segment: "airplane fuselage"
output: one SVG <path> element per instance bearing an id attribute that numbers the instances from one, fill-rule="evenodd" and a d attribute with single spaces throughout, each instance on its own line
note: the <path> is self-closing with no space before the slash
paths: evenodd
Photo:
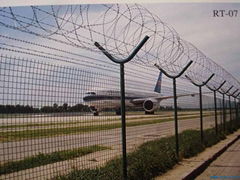
<path id="1" fill-rule="evenodd" d="M 95 107 L 96 109 L 100 111 L 105 108 L 116 108 L 114 109 L 120 108 L 121 100 L 120 102 L 121 97 L 120 95 L 120 91 L 112 90 L 100 90 L 98 91 L 91 91 L 87 92 L 83 98 L 84 102 L 86 105 Z M 150 99 L 148 98 L 159 96 L 159 94 L 157 93 L 151 93 L 139 92 L 127 91 L 125 94 L 125 102 L 126 106 L 131 107 L 142 107 L 143 105 L 143 103 L 134 102 L 133 100 L 138 99 Z"/>

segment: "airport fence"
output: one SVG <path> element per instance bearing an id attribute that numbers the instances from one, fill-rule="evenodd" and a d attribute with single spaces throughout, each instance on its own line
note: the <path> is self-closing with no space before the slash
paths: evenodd
<path id="1" fill-rule="evenodd" d="M 84 170 L 85 175 L 81 177 L 77 175 L 71 178 L 80 179 L 87 176 L 88 170 L 102 167 L 112 160 L 119 158 L 123 160 L 121 167 L 110 167 L 115 168 L 127 179 L 127 162 L 129 158 L 128 154 L 134 153 L 143 144 L 169 136 L 175 135 L 176 150 L 175 155 L 179 158 L 179 149 L 178 133 L 188 129 L 200 129 L 203 144 L 205 130 L 209 128 L 216 128 L 216 134 L 225 132 L 229 128 L 235 128 L 239 122 L 239 104 L 238 97 L 239 82 L 229 73 L 208 58 L 192 44 L 181 39 L 173 28 L 168 26 L 142 6 L 138 5 L 75 5 L 73 6 L 55 6 L 9 7 L 0 8 L 1 43 L 0 50 L 0 158 L 0 179 L 52 179 L 65 176 L 75 170 Z M 160 89 L 158 93 L 153 91 L 157 85 Z M 126 102 L 125 110 L 121 107 L 121 103 Z M 120 99 L 124 93 L 126 101 Z M 99 12 L 95 13 L 95 7 L 99 8 Z M 120 68 L 115 62 L 120 62 Z M 145 42 L 141 43 L 145 36 Z"/>
<path id="2" fill-rule="evenodd" d="M 101 98 L 106 97 L 117 97 L 118 107 L 120 103 L 120 91 L 118 90 L 119 80 L 116 76 L 88 70 L 82 68 L 39 61 L 1 55 L 0 62 L 1 66 L 0 71 L 1 96 L 0 100 L 1 122 L 1 142 L 0 147 L 1 169 L 1 179 L 47 179 L 66 174 L 75 169 L 91 169 L 103 166 L 107 162 L 117 157 L 121 157 L 122 152 L 121 123 L 120 116 L 116 114 L 118 109 L 112 107 L 112 102 Z M 133 152 L 141 145 L 147 142 L 174 134 L 173 98 L 161 102 L 160 108 L 156 110 L 154 114 L 145 114 L 144 110 L 141 106 L 137 108 L 131 107 L 127 107 L 126 111 L 127 115 L 126 122 L 126 145 L 128 153 Z M 187 129 L 200 129 L 199 112 L 199 95 L 197 95 L 178 98 L 179 133 Z M 204 129 L 215 127 L 214 120 L 214 109 L 212 96 L 209 92 L 203 95 L 203 124 Z M 94 111 L 83 100 L 85 96 L 92 97 L 92 93 L 96 93 L 100 98 L 94 105 L 106 108 L 99 111 L 98 116 L 94 116 Z M 127 81 L 127 87 L 131 86 L 135 87 L 135 94 L 142 91 L 139 90 L 145 86 L 142 82 L 142 78 L 136 79 L 135 77 L 134 81 Z M 222 99 L 218 96 L 218 121 L 219 131 L 223 131 L 223 124 Z M 172 88 L 162 85 L 162 93 L 172 95 Z M 235 120 L 235 108 L 232 109 L 232 120 Z M 230 114 L 226 111 L 226 121 L 230 121 Z M 178 89 L 179 92 L 183 94 L 190 93 L 185 90 Z M 132 91 L 126 90 L 126 97 L 131 96 Z M 229 111 L 229 104 L 226 100 L 225 104 L 226 110 Z M 114 87 L 114 89 L 109 90 L 110 87 Z"/>

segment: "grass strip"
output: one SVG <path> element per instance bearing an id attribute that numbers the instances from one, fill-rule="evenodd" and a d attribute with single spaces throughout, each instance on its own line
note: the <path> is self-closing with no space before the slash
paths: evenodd
<path id="1" fill-rule="evenodd" d="M 205 139 L 202 145 L 200 135 L 200 131 L 196 130 L 186 130 L 179 134 L 180 146 L 180 158 L 178 159 L 175 153 L 175 137 L 173 136 L 168 137 L 155 140 L 147 142 L 141 145 L 135 152 L 129 153 L 127 157 L 128 161 L 128 180 L 150 180 L 166 172 L 174 166 L 178 162 L 183 158 L 189 158 L 194 156 L 203 151 L 205 148 L 213 145 L 225 138 L 225 134 L 220 134 L 216 136 L 214 127 L 210 129 L 204 130 L 204 135 Z M 53 178 L 56 180 L 72 180 L 76 179 L 81 180 L 113 180 L 119 180 L 123 179 L 122 172 L 122 158 L 117 158 L 108 162 L 105 166 L 92 169 L 74 170 L 66 175 L 60 176 Z M 232 132 L 227 131 L 227 134 Z"/>
<path id="2" fill-rule="evenodd" d="M 85 121 L 81 122 L 81 121 L 68 122 L 54 123 L 56 122 L 46 123 L 32 123 L 20 124 L 6 125 L 2 125 L 1 124 L 0 129 L 15 128 L 33 127 L 42 127 L 46 126 L 63 125 L 69 125 L 82 124 L 86 123 L 103 122 L 110 122 L 118 120 L 120 120 L 120 117 L 117 116 L 113 118 L 100 119 L 92 120 L 92 119 Z M 153 116 L 155 115 L 148 117 L 147 116 L 129 117 L 127 117 L 127 121 L 150 118 L 155 118 L 162 117 L 160 118 L 169 117 L 169 115 L 159 115 Z M 199 113 L 190 114 L 188 113 L 180 113 L 179 116 L 190 115 L 195 115 Z M 212 114 L 214 113 L 206 112 L 202 114 L 210 115 L 214 115 Z"/>
<path id="3" fill-rule="evenodd" d="M 0 142 L 5 142 L 21 140 L 26 139 L 44 137 L 48 137 L 60 135 L 72 134 L 76 134 L 104 130 L 108 130 L 112 129 L 119 128 L 121 127 L 121 123 L 117 123 L 113 124 L 98 125 L 86 126 L 75 127 L 59 128 L 39 129 L 34 130 L 14 131 L 6 132 L 2 132 L 0 135 Z M 126 125 L 128 127 L 144 125 L 147 125 L 161 123 L 174 120 L 173 119 L 173 117 L 169 117 L 171 118 L 161 119 L 148 120 L 136 122 L 127 122 Z M 177 118 L 180 120 L 185 120 L 199 117 L 199 115 L 193 115 L 195 116 L 182 117 Z M 210 115 L 206 115 L 202 117 L 212 116 Z"/>
<path id="4" fill-rule="evenodd" d="M 98 151 L 104 150 L 110 148 L 102 146 L 94 145 L 95 146 L 83 147 L 70 150 L 59 151 L 47 154 L 37 154 L 39 155 L 29 157 L 22 160 L 10 162 L 0 165 L 0 175 L 19 171 L 44 165 L 57 162 L 66 160 L 71 159 L 82 156 Z"/>

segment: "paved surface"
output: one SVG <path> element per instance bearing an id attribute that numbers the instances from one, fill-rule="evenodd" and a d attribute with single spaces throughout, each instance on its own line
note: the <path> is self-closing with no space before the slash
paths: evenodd
<path id="1" fill-rule="evenodd" d="M 89 154 L 89 155 L 66 161 L 59 162 L 13 173 L 6 175 L 0 176 L 0 179 L 45 179 L 53 177 L 63 172 L 66 173 L 76 167 L 80 168 L 85 167 L 94 167 L 102 164 L 118 155 L 121 155 L 121 128 L 116 128 L 116 129 L 100 131 L 96 131 L 89 133 L 80 134 L 64 135 L 46 138 L 32 139 L 20 141 L 1 143 L 0 146 L 0 162 L 12 161 L 22 159 L 26 157 L 42 153 L 46 153 L 79 147 L 94 145 L 96 144 L 111 147 L 111 150 L 107 150 Z M 161 123 L 129 127 L 127 129 L 127 147 L 128 152 L 131 152 L 141 144 L 147 141 L 174 134 L 174 121 Z M 192 118 L 194 119 L 182 120 L 179 121 L 179 132 L 188 129 L 199 129 L 199 118 Z M 214 127 L 214 117 L 204 117 L 204 128 Z"/>
<path id="2" fill-rule="evenodd" d="M 92 126 L 99 125 L 97 126 L 112 124 L 118 124 L 122 121 L 120 121 L 120 117 L 115 116 L 115 117 L 110 116 L 110 117 L 106 116 L 103 118 L 92 118 L 93 116 L 90 118 L 75 118 L 74 122 L 69 119 L 64 120 L 61 124 L 61 122 L 49 123 L 44 123 L 40 121 L 37 123 L 30 123 L 30 127 L 28 123 L 23 123 L 18 126 L 20 124 L 15 124 L 13 125 L 9 123 L 7 128 L 2 128 L 1 127 L 0 132 L 12 132 L 28 130 L 39 130 L 53 128 L 64 128 L 81 127 Z M 127 122 L 138 122 L 152 120 L 164 120 L 168 118 L 174 118 L 173 116 L 168 114 L 163 114 L 165 115 L 160 115 L 148 116 L 144 115 L 137 117 L 138 116 L 133 116 L 127 117 Z M 191 113 L 193 114 L 185 113 L 181 113 L 180 115 L 179 113 L 179 118 L 199 117 L 199 113 Z M 214 114 L 207 113 L 203 113 L 203 115 L 208 115 L 206 116 L 213 115 Z M 51 118 L 53 119 L 57 118 L 55 117 L 56 118 Z M 10 126 L 12 125 L 13 127 Z"/>
<path id="3" fill-rule="evenodd" d="M 27 157 L 41 153 L 51 153 L 51 152 L 69 149 L 80 147 L 89 146 L 98 144 L 114 148 L 120 147 L 121 143 L 121 128 L 116 128 L 116 129 L 97 131 L 87 133 L 79 134 L 63 135 L 46 138 L 42 138 L 25 140 L 13 142 L 0 143 L 0 162 L 19 160 Z M 130 127 L 127 127 L 127 139 L 128 147 L 135 147 L 142 143 L 152 139 L 158 138 L 162 136 L 165 136 L 174 134 L 174 124 L 173 120 L 168 122 Z M 194 119 L 182 120 L 179 121 L 179 133 L 183 130 L 192 128 L 194 129 L 199 128 L 199 118 L 192 118 Z M 204 117 L 204 128 L 208 128 L 214 125 L 214 117 Z"/>
<path id="4" fill-rule="evenodd" d="M 211 179 L 211 176 L 215 176 L 218 177 L 217 179 L 240 179 L 240 140 L 238 140 L 238 141 L 228 148 L 226 152 L 225 152 L 213 162 L 210 165 L 201 175 L 196 178 L 196 180 L 204 180 Z M 212 177 L 212 179 L 216 179 L 217 178 Z"/>
<path id="5" fill-rule="evenodd" d="M 20 116 L 21 117 L 16 116 L 15 118 L 14 114 L 10 115 L 6 118 L 0 118 L 0 125 L 20 124 L 33 123 L 50 123 L 73 122 L 78 121 L 76 122 L 81 122 L 92 121 L 92 120 L 96 121 L 98 120 L 102 121 L 106 119 L 119 119 L 120 116 L 112 115 L 93 116 L 92 114 L 76 116 L 77 115 L 71 115 L 71 113 L 68 115 L 62 113 L 62 115 L 54 113 L 51 115 L 28 115 L 28 114 Z M 170 116 L 174 113 L 170 112 L 166 111 L 167 112 L 162 112 L 161 114 L 153 115 L 146 115 L 149 117 L 153 117 L 165 115 L 170 115 Z M 147 116 L 143 114 L 136 115 L 128 115 L 125 117 L 130 118 L 135 118 Z M 193 114 L 197 112 L 192 111 L 194 112 L 189 111 L 191 112 L 181 112 L 178 114 Z"/>
<path id="6" fill-rule="evenodd" d="M 215 145 L 206 149 L 202 152 L 196 156 L 192 157 L 193 158 L 184 159 L 178 164 L 174 166 L 175 167 L 164 174 L 160 176 L 155 178 L 155 180 L 178 180 L 182 179 L 188 175 L 202 165 L 205 161 L 209 160 L 214 154 L 218 152 L 231 142 L 240 134 L 240 130 L 238 130 L 238 131 L 228 136 L 225 140 L 221 141 Z M 240 145 L 239 147 L 240 140 L 237 141 L 237 142 L 228 148 L 228 149 L 222 156 L 225 156 L 224 154 L 230 154 L 226 157 L 225 162 L 227 164 L 232 164 L 232 158 L 234 163 L 238 164 L 238 167 L 224 166 L 226 167 L 213 167 L 218 170 L 220 176 L 224 171 L 230 170 L 228 171 L 238 171 L 239 174 L 239 157 L 240 159 L 239 150 Z M 207 169 L 196 179 L 201 180 L 205 180 L 209 179 L 213 175 L 214 171 L 210 165 L 209 169 Z M 222 163 L 222 157 L 220 156 L 217 160 L 211 164 L 215 164 L 217 161 L 218 162 L 222 165 L 224 164 L 224 160 Z M 235 152 L 237 149 L 238 153 L 233 155 L 233 151 Z M 210 174 L 206 174 L 207 171 Z M 225 174 L 224 174 L 225 177 L 227 175 Z"/>

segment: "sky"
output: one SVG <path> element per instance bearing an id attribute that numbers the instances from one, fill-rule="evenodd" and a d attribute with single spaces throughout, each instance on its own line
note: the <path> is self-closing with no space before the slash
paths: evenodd
<path id="1" fill-rule="evenodd" d="M 240 78 L 240 32 L 240 3 L 173 3 L 160 3 L 146 4 L 141 4 L 148 9 L 153 13 L 159 16 L 163 21 L 167 23 L 171 26 L 177 31 L 181 38 L 190 42 L 203 52 L 206 56 L 210 58 L 223 67 L 235 77 L 236 77 L 239 82 Z M 238 10 L 238 17 L 213 17 L 213 10 Z"/>
<path id="2" fill-rule="evenodd" d="M 240 54 L 240 37 L 239 33 L 240 25 L 240 13 L 238 17 L 220 17 L 222 18 L 213 17 L 213 10 L 220 9 L 229 10 L 238 9 L 240 12 L 240 4 L 232 4 L 226 3 L 224 4 L 208 3 L 143 3 L 141 5 L 146 8 L 152 13 L 156 15 L 164 22 L 168 24 L 176 30 L 182 39 L 189 41 L 210 58 L 223 67 L 239 80 L 240 76 L 238 59 Z M 79 48 L 64 45 L 60 45 L 56 42 L 44 40 L 40 38 L 39 39 L 31 35 L 22 33 L 23 34 L 11 34 L 15 37 L 61 49 L 68 51 L 85 55 L 84 51 L 79 52 Z M 43 47 L 35 46 L 29 44 L 22 46 L 20 42 L 15 43 L 9 40 L 9 44 L 18 45 L 25 48 L 30 48 L 47 53 L 52 51 Z M 0 29 L 1 34 L 7 35 L 16 32 L 6 31 Z M 97 9 L 92 8 L 93 12 L 92 13 L 98 14 L 98 6 L 93 6 Z M 100 60 L 104 59 L 109 62 L 105 56 L 99 56 L 95 56 Z M 89 32 L 81 32 L 79 35 L 89 36 Z M 56 55 L 66 55 L 62 52 L 56 51 Z M 139 76 L 143 73 L 149 69 L 141 69 Z M 26 7 L 22 8 L 17 9 L 26 13 Z M 49 20 L 47 15 L 45 22 L 54 22 L 53 20 Z M 155 77 L 154 72 L 148 77 L 150 78 Z M 150 86 L 145 88 L 149 91 L 153 89 Z M 141 84 L 141 78 L 138 77 L 138 84 Z M 118 73 L 114 71 L 114 76 L 118 77 Z M 183 85 L 183 90 L 187 90 L 184 83 Z M 151 83 L 152 87 L 155 83 L 155 79 Z M 91 52 L 85 54 L 90 56 L 92 56 Z M 93 63 L 98 63 L 99 61 L 92 60 Z M 76 58 L 75 54 L 68 57 L 72 57 Z M 30 57 L 29 54 L 26 54 L 26 58 Z M 129 70 L 135 66 L 129 66 Z M 107 86 L 104 82 L 101 86 Z M 130 84 L 135 81 L 135 77 Z M 164 78 L 164 83 L 166 83 L 166 78 Z M 97 64 L 92 64 L 93 66 L 97 66 Z M 62 41 L 65 38 L 61 37 Z M 91 61 L 89 57 L 88 61 Z M 156 73 L 156 79 L 158 74 Z M 61 99 L 60 101 L 65 101 Z M 54 57 L 56 56 L 50 55 Z"/>
<path id="3" fill-rule="evenodd" d="M 218 64 L 225 68 L 229 72 L 238 80 L 240 79 L 239 63 L 240 51 L 240 36 L 239 32 L 240 26 L 240 3 L 213 3 L 207 2 L 209 3 L 142 3 L 141 5 L 149 10 L 160 18 L 164 22 L 174 28 L 181 38 L 188 41 L 194 45 L 200 50 L 208 57 Z M 239 10 L 237 17 L 213 17 L 213 10 Z M 102 6 L 96 6 L 96 8 L 92 6 L 91 11 L 95 10 L 97 11 L 93 13 L 98 13 L 97 9 Z M 26 13 L 26 8 L 21 8 L 17 11 L 21 11 L 21 9 Z M 37 2 L 44 2 L 43 0 Z"/>

